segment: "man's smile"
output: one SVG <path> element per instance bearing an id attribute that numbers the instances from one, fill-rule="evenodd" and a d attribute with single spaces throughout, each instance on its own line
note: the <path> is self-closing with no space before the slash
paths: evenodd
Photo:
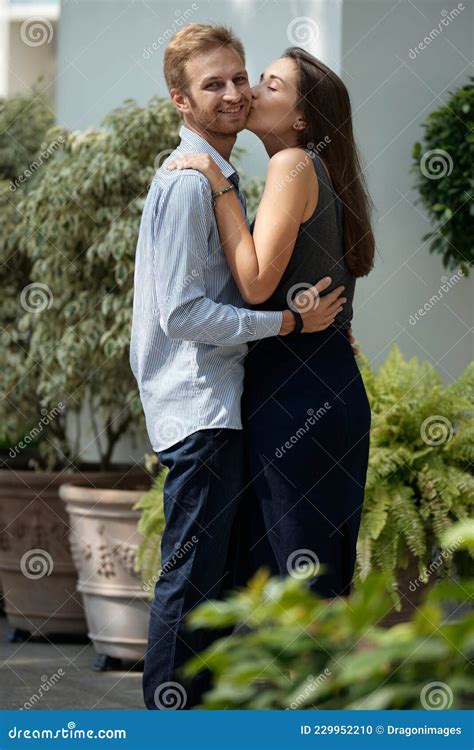
<path id="1" fill-rule="evenodd" d="M 241 104 L 218 109 L 218 112 L 227 116 L 238 115 L 244 110 L 245 104 L 246 103 L 241 103 Z"/>

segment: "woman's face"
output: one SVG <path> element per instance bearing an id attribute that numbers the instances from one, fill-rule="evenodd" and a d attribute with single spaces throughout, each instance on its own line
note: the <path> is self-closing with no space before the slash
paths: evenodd
<path id="1" fill-rule="evenodd" d="M 297 65 L 291 58 L 279 58 L 268 66 L 260 78 L 260 82 L 252 88 L 252 105 L 246 125 L 246 128 L 261 137 L 271 133 L 282 136 L 292 129 L 293 124 L 297 121 L 300 113 L 295 108 L 298 95 L 297 90 Z"/>

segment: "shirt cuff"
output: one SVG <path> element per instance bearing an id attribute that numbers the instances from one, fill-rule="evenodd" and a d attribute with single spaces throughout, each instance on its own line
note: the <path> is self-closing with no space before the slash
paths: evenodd
<path id="1" fill-rule="evenodd" d="M 275 336 L 277 336 L 282 326 L 283 316 L 283 311 L 251 311 L 252 321 L 254 328 L 254 332 L 252 340 L 257 340 Z"/>

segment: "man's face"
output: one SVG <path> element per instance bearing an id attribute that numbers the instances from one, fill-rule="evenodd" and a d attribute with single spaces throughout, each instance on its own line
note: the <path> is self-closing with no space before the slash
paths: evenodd
<path id="1" fill-rule="evenodd" d="M 252 97 L 247 74 L 242 59 L 230 45 L 211 49 L 192 58 L 186 65 L 186 71 L 188 86 L 182 97 L 184 107 L 180 107 L 186 124 L 212 135 L 234 135 L 241 131 L 245 126 L 252 102 Z"/>

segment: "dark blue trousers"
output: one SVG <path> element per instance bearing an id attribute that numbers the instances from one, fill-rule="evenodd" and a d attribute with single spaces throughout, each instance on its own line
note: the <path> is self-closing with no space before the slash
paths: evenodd
<path id="1" fill-rule="evenodd" d="M 332 326 L 322 332 L 291 337 L 272 337 L 251 344 L 245 364 L 245 380 L 242 404 L 247 489 L 238 511 L 240 584 L 264 564 L 274 575 L 306 577 L 305 567 L 312 563 L 320 575 L 307 582 L 311 589 L 326 599 L 350 594 L 356 556 L 356 546 L 362 511 L 370 442 L 371 411 L 363 381 L 346 334 Z"/>
<path id="2" fill-rule="evenodd" d="M 222 597 L 229 580 L 227 565 L 231 530 L 243 484 L 243 430 L 221 429 L 199 430 L 160 453 L 160 460 L 169 469 L 164 488 L 164 506 L 166 525 L 161 544 L 162 573 L 156 584 L 151 610 L 148 639 L 143 678 L 144 701 L 147 708 L 152 710 L 189 709 L 201 702 L 202 694 L 211 687 L 210 673 L 203 660 L 201 673 L 191 681 L 184 679 L 179 669 L 189 660 L 226 632 L 206 629 L 192 630 L 186 627 L 185 616 L 201 602 Z"/>

